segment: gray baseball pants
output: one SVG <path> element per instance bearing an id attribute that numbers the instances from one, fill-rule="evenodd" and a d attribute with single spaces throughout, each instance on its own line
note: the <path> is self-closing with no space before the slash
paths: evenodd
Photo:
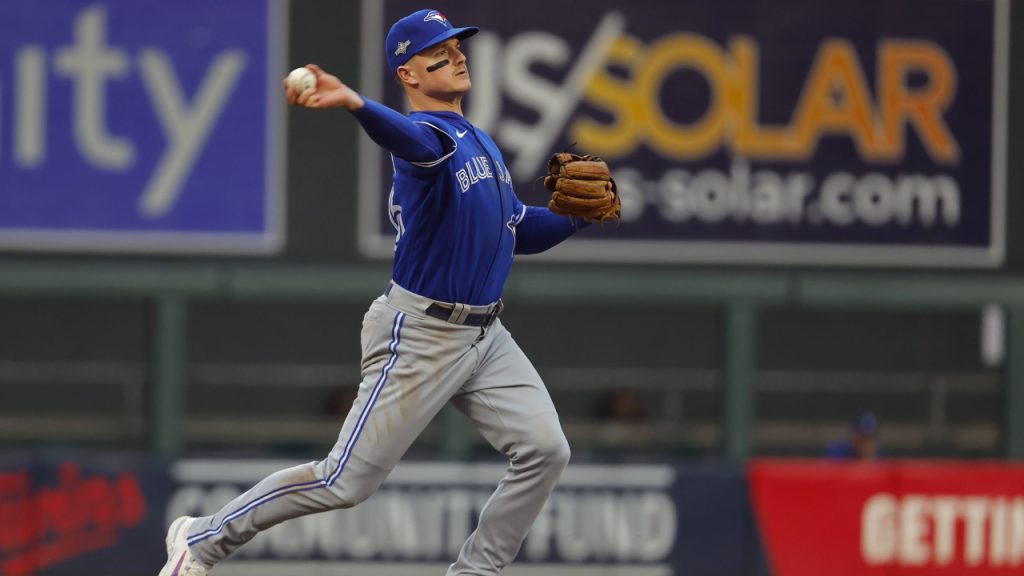
<path id="1" fill-rule="evenodd" d="M 569 460 L 570 452 L 553 403 L 538 373 L 498 318 L 485 328 L 457 324 L 424 314 L 431 301 L 392 284 L 387 294 L 374 300 L 363 320 L 361 382 L 356 400 L 327 459 L 275 472 L 210 516 L 195 520 L 188 537 L 191 553 L 210 568 L 260 532 L 290 518 L 358 505 L 374 493 L 420 433 L 448 401 L 469 417 L 492 446 L 509 457 L 509 469 L 483 508 L 477 525 L 448 571 L 448 576 L 493 576 L 512 561 Z M 489 307 L 467 307 L 459 313 L 481 313 Z"/>

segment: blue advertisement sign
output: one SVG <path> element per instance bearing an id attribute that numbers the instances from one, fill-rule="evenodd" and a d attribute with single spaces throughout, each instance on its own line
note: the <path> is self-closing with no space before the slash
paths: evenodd
<path id="1" fill-rule="evenodd" d="M 534 523 L 510 571 L 523 575 L 745 576 L 760 573 L 762 553 L 742 467 L 713 463 L 621 465 L 571 464 L 563 474 L 556 489 Z M 224 575 L 333 573 L 423 575 L 444 573 L 476 525 L 478 516 L 506 470 L 502 463 L 402 462 L 373 496 L 352 509 L 297 518 L 261 533 L 216 568 Z M 171 477 L 178 485 L 167 501 L 165 523 L 180 515 L 209 515 L 270 473 L 297 463 L 267 461 L 183 460 L 171 467 Z"/>
<path id="2" fill-rule="evenodd" d="M 283 136 L 284 102 L 280 92 L 287 3 L 270 0 L 183 0 L 172 2 L 149 0 L 50 0 L 7 0 L 0 5 L 0 249 L 133 252 L 272 253 L 283 243 Z"/>
<path id="3" fill-rule="evenodd" d="M 534 523 L 510 571 L 522 575 L 750 576 L 763 573 L 764 559 L 743 467 L 721 463 L 661 463 L 653 464 L 571 464 L 564 473 L 556 489 Z M 166 527 L 180 515 L 210 515 L 269 474 L 299 464 L 292 461 L 221 459 L 194 459 L 173 461 L 110 455 L 66 454 L 54 457 L 0 457 L 0 513 L 6 521 L 0 528 L 0 574 L 156 574 L 165 560 L 164 539 Z M 482 509 L 507 469 L 504 463 L 401 462 L 375 494 L 357 507 L 299 517 L 262 532 L 215 567 L 217 575 L 391 574 L 417 576 L 443 574 L 473 530 Z"/>
<path id="4" fill-rule="evenodd" d="M 548 194 L 539 183 L 549 154 L 566 148 L 607 159 L 623 196 L 621 225 L 592 227 L 540 258 L 633 262 L 968 267 L 995 267 L 1002 263 L 1005 239 L 1006 108 L 1010 2 L 1006 0 L 867 0 L 855 2 L 728 0 L 666 4 L 657 0 L 596 0 L 582 13 L 574 6 L 532 0 L 502 5 L 456 0 L 436 5 L 457 26 L 478 25 L 482 31 L 464 42 L 473 87 L 463 106 L 469 120 L 489 133 L 499 145 L 519 195 L 527 204 L 546 205 Z M 411 0 L 367 3 L 362 89 L 398 110 L 406 109 L 404 97 L 383 63 L 385 33 L 392 22 L 422 7 Z M 368 256 L 389 256 L 395 238 L 384 209 L 391 172 L 390 160 L 368 141 L 363 165 L 372 165 L 361 186 L 361 246 Z"/>

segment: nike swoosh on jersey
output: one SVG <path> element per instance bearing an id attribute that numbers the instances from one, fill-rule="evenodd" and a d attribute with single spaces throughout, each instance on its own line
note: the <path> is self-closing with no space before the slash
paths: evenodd
<path id="1" fill-rule="evenodd" d="M 468 131 L 469 130 L 458 131 L 457 129 L 456 134 L 458 138 L 463 138 L 464 136 Z"/>

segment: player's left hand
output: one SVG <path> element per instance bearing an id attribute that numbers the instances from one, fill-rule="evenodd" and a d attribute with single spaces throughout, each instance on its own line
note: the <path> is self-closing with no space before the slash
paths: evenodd
<path id="1" fill-rule="evenodd" d="M 581 218 L 588 222 L 602 222 L 609 219 L 618 220 L 621 216 L 621 205 L 618 191 L 606 162 L 595 156 L 582 156 L 566 152 L 553 154 L 548 164 L 548 173 L 544 180 L 545 187 L 553 193 L 548 204 L 548 209 L 557 214 Z"/>
<path id="2" fill-rule="evenodd" d="M 339 78 L 324 71 L 318 66 L 314 64 L 309 64 L 305 67 L 316 75 L 316 85 L 300 93 L 290 87 L 286 77 L 283 82 L 288 102 L 294 106 L 301 106 L 309 108 L 331 108 L 340 107 L 352 111 L 362 108 L 365 104 L 361 96 L 354 90 L 342 82 Z"/>

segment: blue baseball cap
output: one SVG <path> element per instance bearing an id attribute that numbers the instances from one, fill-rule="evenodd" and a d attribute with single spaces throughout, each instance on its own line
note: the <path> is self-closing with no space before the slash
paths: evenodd
<path id="1" fill-rule="evenodd" d="M 877 417 L 871 412 L 864 412 L 856 417 L 853 422 L 853 428 L 856 433 L 863 435 L 874 435 L 878 432 L 879 424 Z"/>
<path id="2" fill-rule="evenodd" d="M 393 74 L 414 55 L 429 47 L 454 37 L 465 39 L 479 32 L 479 27 L 455 28 L 440 11 L 429 9 L 422 9 L 396 21 L 387 35 L 385 49 L 389 67 Z"/>

